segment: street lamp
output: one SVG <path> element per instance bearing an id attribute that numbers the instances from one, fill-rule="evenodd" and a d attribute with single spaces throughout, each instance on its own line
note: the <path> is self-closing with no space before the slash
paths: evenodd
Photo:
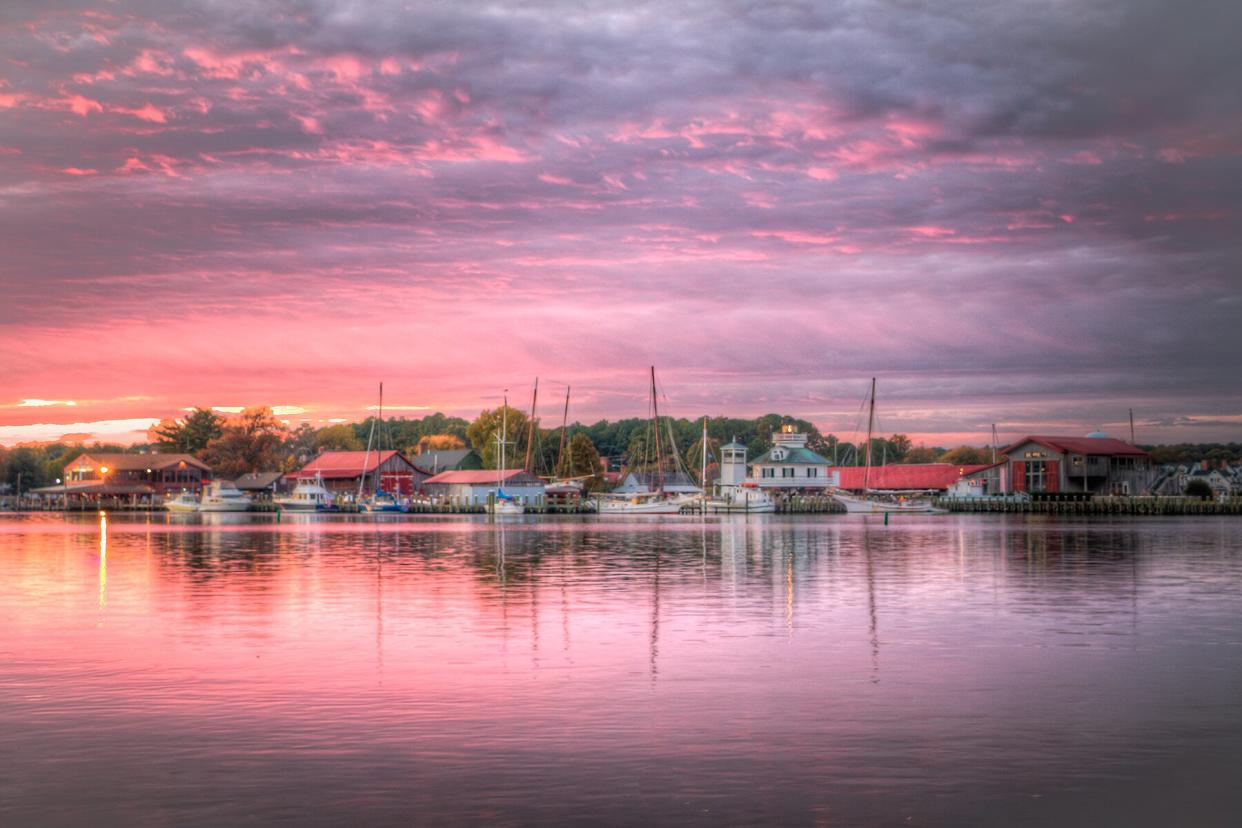
<path id="1" fill-rule="evenodd" d="M 104 465 L 100 467 L 101 480 L 100 499 L 102 499 L 103 491 L 106 487 L 106 477 L 110 470 L 108 466 Z"/>

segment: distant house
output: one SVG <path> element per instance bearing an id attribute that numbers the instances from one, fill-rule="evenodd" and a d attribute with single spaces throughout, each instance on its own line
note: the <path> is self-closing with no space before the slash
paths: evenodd
<path id="1" fill-rule="evenodd" d="M 463 448 L 457 449 L 429 451 L 417 454 L 411 459 L 411 463 L 418 469 L 430 475 L 434 475 L 444 471 L 481 470 L 483 466 L 480 456 L 473 449 Z"/>
<path id="2" fill-rule="evenodd" d="M 63 470 L 63 493 L 69 496 L 116 495 L 144 496 L 149 495 L 165 496 L 185 491 L 197 493 L 211 478 L 211 467 L 191 455 L 180 453 L 125 454 L 121 453 L 85 453 L 68 463 Z"/>
<path id="3" fill-rule="evenodd" d="M 275 494 L 283 492 L 289 488 L 284 482 L 285 475 L 280 472 L 259 472 L 241 475 L 235 480 L 235 484 L 238 489 L 253 496 L 264 497 L 269 497 Z"/>
<path id="4" fill-rule="evenodd" d="M 447 499 L 454 503 L 470 505 L 485 505 L 490 495 L 495 494 L 499 487 L 507 495 L 515 498 L 524 505 L 533 505 L 545 492 L 544 481 L 518 468 L 500 474 L 495 470 L 470 470 L 446 471 L 422 481 L 422 489 L 431 497 Z"/>
<path id="5" fill-rule="evenodd" d="M 866 467 L 836 467 L 830 476 L 837 488 L 853 491 L 871 490 L 906 491 L 946 491 L 970 477 L 990 469 L 999 471 L 999 465 L 961 465 L 941 463 L 923 464 L 897 464 L 870 467 L 869 472 Z M 986 475 L 978 477 L 980 493 L 998 493 L 1000 484 L 994 484 L 991 492 L 984 492 Z"/>
<path id="6" fill-rule="evenodd" d="M 626 472 L 618 485 L 612 490 L 616 493 L 627 494 L 645 493 L 655 491 L 659 488 L 666 492 L 673 493 L 698 493 L 702 490 L 685 472 L 666 472 L 661 475 L 654 471 Z"/>
<path id="7" fill-rule="evenodd" d="M 379 486 L 383 491 L 405 495 L 412 494 L 415 489 L 428 475 L 420 471 L 399 451 L 387 450 L 383 451 L 330 451 L 322 453 L 301 469 L 288 475 L 297 480 L 311 480 L 320 479 L 325 488 L 334 493 L 342 494 L 357 493 L 361 487 L 364 493 L 375 490 L 377 474 L 379 481 Z"/>
<path id="8" fill-rule="evenodd" d="M 820 489 L 830 485 L 829 472 L 832 462 L 806 447 L 809 436 L 797 431 L 793 425 L 783 425 L 773 436 L 773 447 L 750 462 L 749 481 L 764 489 L 791 490 Z"/>
<path id="9" fill-rule="evenodd" d="M 1137 495 L 1149 492 L 1161 474 L 1149 453 L 1127 443 L 1096 432 L 1084 437 L 1034 435 L 1023 438 L 1002 450 L 1008 456 L 1006 492 L 1081 492 L 1110 495 Z"/>

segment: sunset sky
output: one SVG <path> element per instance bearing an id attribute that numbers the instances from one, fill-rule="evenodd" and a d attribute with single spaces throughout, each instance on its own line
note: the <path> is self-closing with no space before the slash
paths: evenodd
<path id="1" fill-rule="evenodd" d="M 364 417 L 382 379 L 393 415 L 438 411 L 472 417 L 507 389 L 525 405 L 535 375 L 549 398 L 574 385 L 574 418 L 644 416 L 646 367 L 656 364 L 672 415 L 778 412 L 812 419 L 824 432 L 851 433 L 870 376 L 879 377 L 883 427 L 938 445 L 1039 432 L 1081 433 L 1099 427 L 1128 437 L 1127 409 L 1134 408 L 1140 442 L 1242 439 L 1242 48 L 1242 2 L 1225 1 L 822 2 L 302 2 L 142 0 L 88 3 L 4 0 L 0 15 L 0 441 L 129 435 L 191 406 L 273 405 L 292 422 Z"/>

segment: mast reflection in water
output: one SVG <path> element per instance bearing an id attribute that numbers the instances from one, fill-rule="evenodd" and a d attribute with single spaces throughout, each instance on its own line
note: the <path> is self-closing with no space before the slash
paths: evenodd
<path id="1" fill-rule="evenodd" d="M 581 519 L 504 521 L 304 516 L 280 524 L 264 515 L 101 517 L 4 516 L 0 525 L 0 824 L 444 823 L 617 822 L 796 824 L 1228 824 L 1242 806 L 1234 781 L 1242 768 L 1242 540 L 1229 519 L 1069 522 L 993 518 L 901 518 L 888 525 L 855 518 L 669 518 L 630 523 Z"/>

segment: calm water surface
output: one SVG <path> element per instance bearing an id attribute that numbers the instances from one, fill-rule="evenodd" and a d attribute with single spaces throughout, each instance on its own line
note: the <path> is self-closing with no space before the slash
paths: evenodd
<path id="1" fill-rule="evenodd" d="M 890 524 L 853 517 L 486 521 L 246 516 L 58 516 L 0 516 L 0 825 L 468 824 L 1238 825 L 1242 811 L 1242 520 L 1223 518 L 1078 522 L 977 516 L 896 519 Z"/>

